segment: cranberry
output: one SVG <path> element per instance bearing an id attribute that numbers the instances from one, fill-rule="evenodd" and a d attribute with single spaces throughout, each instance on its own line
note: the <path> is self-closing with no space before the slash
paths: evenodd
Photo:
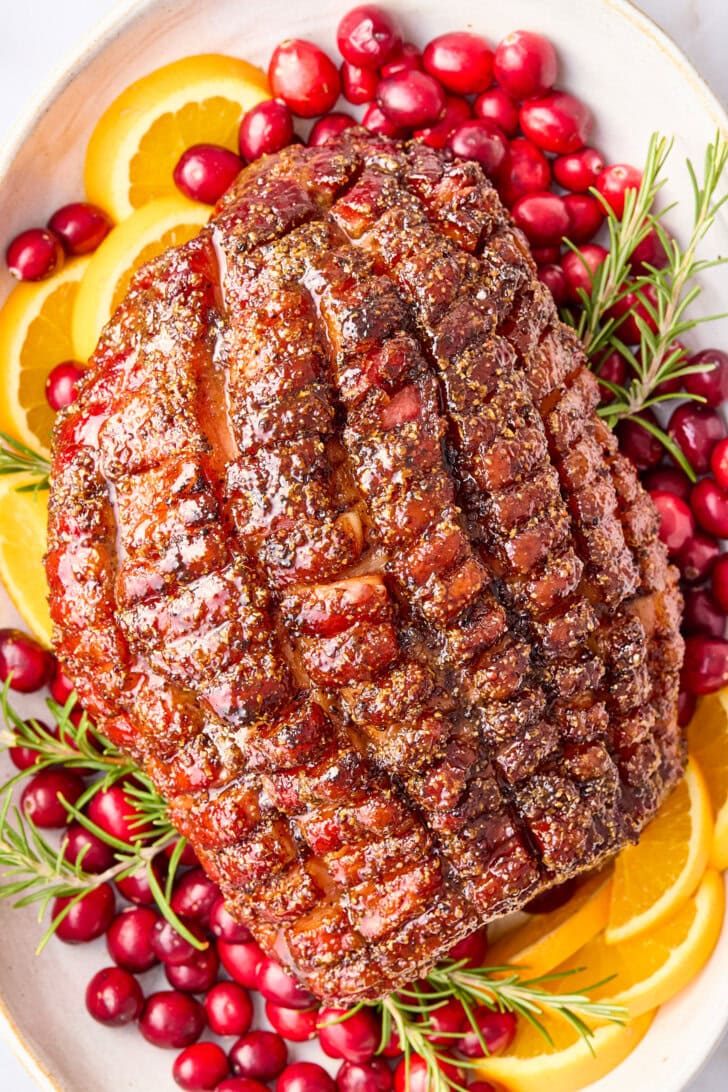
<path id="1" fill-rule="evenodd" d="M 195 867 L 200 867 L 198 859 L 194 850 L 189 842 L 186 842 L 178 862 L 181 866 L 190 868 Z M 164 856 L 170 859 L 176 851 L 180 840 L 167 844 L 163 851 Z"/>
<path id="2" fill-rule="evenodd" d="M 60 239 L 52 232 L 42 228 L 33 228 L 23 232 L 13 239 L 6 250 L 6 260 L 9 272 L 20 281 L 38 281 L 48 277 L 63 265 L 64 253 Z"/>
<path id="3" fill-rule="evenodd" d="M 113 866 L 115 862 L 114 850 L 94 834 L 86 829 L 79 823 L 73 823 L 69 827 L 65 837 L 64 858 L 74 864 L 79 862 L 84 872 L 92 874 L 102 873 Z"/>
<path id="4" fill-rule="evenodd" d="M 652 424 L 656 424 L 656 419 L 651 410 L 646 409 L 637 417 L 621 421 L 617 428 L 617 434 L 622 452 L 626 455 L 638 470 L 647 470 L 656 466 L 661 460 L 663 452 L 663 447 L 660 441 L 639 422 L 645 420 Z"/>
<path id="5" fill-rule="evenodd" d="M 441 121 L 432 127 L 416 130 L 413 135 L 431 147 L 442 149 L 447 145 L 450 134 L 460 123 L 468 120 L 472 116 L 470 106 L 466 99 L 448 94 L 445 113 Z"/>
<path id="6" fill-rule="evenodd" d="M 339 1092 L 390 1092 L 393 1080 L 391 1072 L 385 1061 L 381 1058 L 373 1058 L 370 1062 L 363 1064 L 344 1061 L 337 1072 L 336 1083 Z"/>
<path id="7" fill-rule="evenodd" d="M 392 122 L 384 113 L 376 103 L 371 103 L 366 109 L 362 118 L 362 125 L 369 131 L 375 134 L 393 138 L 399 138 L 404 135 L 404 131 Z"/>
<path id="8" fill-rule="evenodd" d="M 639 344 L 641 337 L 640 320 L 654 333 L 656 329 L 655 311 L 657 299 L 653 286 L 648 284 L 642 286 L 634 292 L 628 292 L 618 300 L 608 312 L 609 316 L 618 321 L 617 329 L 619 338 L 628 345 L 634 345 Z"/>
<path id="9" fill-rule="evenodd" d="M 113 226 L 111 218 L 101 209 L 94 205 L 84 202 L 76 202 L 64 206 L 56 211 L 50 219 L 47 226 L 61 241 L 67 253 L 74 255 L 86 254 L 96 250 Z"/>
<path id="10" fill-rule="evenodd" d="M 671 555 L 676 555 L 685 547 L 694 534 L 695 530 L 695 524 L 691 510 L 686 501 L 672 493 L 660 491 L 651 492 L 651 496 L 660 517 L 660 537 Z"/>
<path id="11" fill-rule="evenodd" d="M 721 554 L 716 561 L 712 571 L 711 584 L 712 593 L 715 600 L 720 607 L 724 612 L 728 613 L 728 554 Z"/>
<path id="12" fill-rule="evenodd" d="M 103 968 L 96 973 L 89 983 L 85 995 L 86 1007 L 89 1013 L 95 1020 L 104 1025 L 118 1027 L 134 1022 L 141 1014 L 144 1002 L 144 996 L 138 981 L 128 972 L 116 967 Z"/>
<path id="13" fill-rule="evenodd" d="M 599 175 L 605 166 L 603 157 L 595 148 L 586 147 L 577 152 L 557 157 L 553 164 L 554 177 L 561 187 L 575 193 L 585 193 L 596 186 Z"/>
<path id="14" fill-rule="evenodd" d="M 230 1051 L 229 1055 L 232 1072 L 236 1075 L 268 1082 L 278 1076 L 284 1069 L 287 1063 L 288 1053 L 286 1045 L 279 1035 L 266 1030 L 254 1030 L 236 1041 Z"/>
<path id="15" fill-rule="evenodd" d="M 696 373 L 686 375 L 683 380 L 686 390 L 693 394 L 702 396 L 709 406 L 715 407 L 728 398 L 728 354 L 716 349 L 707 349 L 692 356 L 687 363 L 702 370 Z"/>
<path id="16" fill-rule="evenodd" d="M 510 142 L 507 156 L 499 175 L 499 188 L 503 201 L 508 207 L 512 207 L 518 199 L 527 194 L 547 190 L 551 182 L 551 171 L 548 159 L 538 147 L 530 141 L 522 138 L 518 138 Z"/>
<path id="17" fill-rule="evenodd" d="M 224 897 L 220 896 L 212 906 L 209 918 L 209 928 L 214 935 L 230 943 L 242 943 L 250 941 L 252 937 L 248 928 L 244 925 L 239 923 L 226 908 Z"/>
<path id="18" fill-rule="evenodd" d="M 212 144 L 197 144 L 187 149 L 182 155 L 174 168 L 173 179 L 180 192 L 191 200 L 211 205 L 215 205 L 231 185 L 243 167 L 243 162 L 235 153 L 224 147 Z"/>
<path id="19" fill-rule="evenodd" d="M 447 959 L 457 962 L 466 960 L 469 967 L 481 967 L 488 949 L 487 927 L 483 927 L 471 933 L 453 946 L 448 953 Z"/>
<path id="20" fill-rule="evenodd" d="M 512 215 L 515 222 L 525 233 L 529 241 L 537 245 L 550 245 L 559 241 L 569 230 L 569 217 L 563 198 L 553 193 L 545 192 L 527 194 L 519 199 L 512 208 Z"/>
<path id="21" fill-rule="evenodd" d="M 8 748 L 8 754 L 14 766 L 19 770 L 25 770 L 37 764 L 41 759 L 37 751 L 32 748 L 24 746 L 17 746 Z M 43 722 L 27 720 L 25 723 L 30 725 L 37 724 L 50 733 L 50 727 Z M 66 820 L 68 815 L 64 813 Z"/>
<path id="22" fill-rule="evenodd" d="M 374 1055 L 379 1045 L 381 1037 L 381 1028 L 371 1009 L 363 1008 L 357 1010 L 345 1019 L 347 1009 L 331 1008 L 322 1008 L 319 1014 L 319 1041 L 324 1052 L 329 1056 L 335 1058 L 342 1058 L 353 1063 L 361 1063 L 369 1061 Z"/>
<path id="23" fill-rule="evenodd" d="M 486 174 L 491 178 L 497 174 L 507 158 L 508 146 L 505 136 L 493 123 L 478 119 L 464 121 L 450 133 L 447 143 L 453 154 L 461 158 L 475 160 L 479 162 Z"/>
<path id="24" fill-rule="evenodd" d="M 400 46 L 402 41 L 400 30 L 393 17 L 377 5 L 367 4 L 356 7 L 348 12 L 340 21 L 337 30 L 337 44 L 340 52 L 347 62 L 367 68 L 375 69 L 386 63 Z"/>
<path id="25" fill-rule="evenodd" d="M 180 934 L 170 922 L 160 918 L 156 922 L 152 931 L 151 940 L 151 945 L 156 957 L 165 964 L 183 964 L 189 961 L 199 950 Z M 203 927 L 189 923 L 186 927 L 192 935 L 202 942 L 207 938 Z"/>
<path id="26" fill-rule="evenodd" d="M 150 834 L 150 827 L 148 823 L 139 824 L 139 815 L 132 798 L 121 784 L 116 784 L 96 792 L 89 802 L 87 810 L 90 820 L 107 833 L 122 842 L 131 844 Z"/>
<path id="27" fill-rule="evenodd" d="M 538 278 L 549 290 L 557 306 L 561 306 L 566 301 L 567 293 L 567 280 L 563 270 L 558 264 L 546 264 L 540 266 L 538 273 Z"/>
<path id="28" fill-rule="evenodd" d="M 212 986 L 205 998 L 204 1003 L 208 1022 L 211 1029 L 215 1034 L 223 1036 L 243 1036 L 249 1031 L 253 1018 L 253 1006 L 247 991 L 234 982 L 224 981 Z"/>
<path id="29" fill-rule="evenodd" d="M 683 683 L 690 692 L 696 695 L 700 695 L 716 691 L 728 684 L 728 640 L 696 635 L 687 637 L 685 644 L 685 652 L 682 677 Z"/>
<path id="30" fill-rule="evenodd" d="M 150 908 L 144 907 L 132 907 L 123 911 L 113 919 L 107 933 L 107 948 L 114 963 L 126 970 L 135 973 L 141 973 L 147 971 L 159 961 L 151 943 L 153 930 L 156 923 L 161 920 L 159 914 Z"/>
<path id="31" fill-rule="evenodd" d="M 332 1078 L 319 1064 L 307 1062 L 297 1062 L 288 1066 L 279 1077 L 276 1086 L 276 1092 L 336 1092 L 336 1086 Z"/>
<path id="32" fill-rule="evenodd" d="M 394 1092 L 432 1092 L 432 1082 L 429 1075 L 427 1062 L 419 1054 L 411 1054 L 408 1059 L 403 1058 L 396 1067 L 394 1074 Z M 462 1072 L 454 1065 L 438 1059 L 438 1066 L 450 1081 L 461 1086 L 465 1083 Z"/>
<path id="33" fill-rule="evenodd" d="M 604 219 L 604 212 L 599 202 L 592 196 L 588 194 L 573 194 L 569 193 L 562 198 L 569 218 L 569 226 L 567 234 L 570 240 L 576 244 L 587 242 L 599 231 Z"/>
<path id="34" fill-rule="evenodd" d="M 210 989 L 216 982 L 219 968 L 219 958 L 214 948 L 210 947 L 201 951 L 196 951 L 185 963 L 165 963 L 165 975 L 170 985 L 174 988 L 185 992 L 198 993 L 203 993 Z"/>
<path id="35" fill-rule="evenodd" d="M 470 1083 L 468 1086 L 468 1092 L 498 1092 L 498 1090 L 491 1082 L 478 1080 Z"/>
<path id="36" fill-rule="evenodd" d="M 487 1051 L 483 1050 L 479 1037 L 473 1029 L 467 1032 L 458 1042 L 458 1051 L 468 1058 L 477 1058 L 502 1052 L 511 1044 L 516 1034 L 517 1022 L 514 1013 L 494 1011 L 486 1007 L 480 1007 L 474 1010 L 473 1016 L 483 1039 L 487 1047 Z"/>
<path id="37" fill-rule="evenodd" d="M 677 407 L 671 415 L 667 431 L 697 473 L 704 473 L 709 470 L 712 451 L 718 441 L 725 437 L 725 427 L 721 418 L 715 410 L 705 405 L 688 402 Z"/>
<path id="38" fill-rule="evenodd" d="M 189 1046 L 179 1054 L 174 1063 L 172 1073 L 176 1084 L 189 1092 L 204 1092 L 216 1089 L 220 1081 L 225 1079 L 229 1074 L 228 1060 L 224 1051 L 217 1043 L 203 1042 Z"/>
<path id="39" fill-rule="evenodd" d="M 447 90 L 461 95 L 476 94 L 483 91 L 491 85 L 493 71 L 493 53 L 486 39 L 479 35 L 468 31 L 456 31 L 441 35 L 429 42 L 423 53 L 424 69 L 437 79 Z"/>
<path id="40" fill-rule="evenodd" d="M 426 73 L 415 70 L 396 74 L 381 81 L 377 90 L 377 102 L 384 113 L 394 125 L 410 128 L 420 128 L 437 122 L 444 116 L 446 105 L 446 98 L 444 90 L 434 78 Z"/>
<path id="41" fill-rule="evenodd" d="M 570 94 L 562 92 L 554 92 L 544 97 L 526 102 L 522 105 L 519 116 L 521 127 L 526 137 L 546 151 L 561 154 L 567 154 L 578 150 L 586 143 L 592 124 L 592 118 L 589 110 L 584 104 Z"/>
<path id="42" fill-rule="evenodd" d="M 85 943 L 96 939 L 106 931 L 114 915 L 115 901 L 113 889 L 110 884 L 104 883 L 92 889 L 79 900 L 75 902 L 72 896 L 56 898 L 53 903 L 52 918 L 55 922 L 66 911 L 56 928 L 56 936 L 66 943 L 73 944 Z"/>
<path id="43" fill-rule="evenodd" d="M 594 278 L 599 268 L 605 260 L 607 253 L 606 249 L 598 244 L 584 244 L 580 249 L 578 254 L 573 251 L 568 251 L 561 260 L 561 266 L 565 274 L 567 289 L 567 298 L 571 301 L 577 303 L 581 301 L 580 290 L 590 296 L 592 291 Z"/>
<path id="44" fill-rule="evenodd" d="M 613 164 L 604 168 L 600 173 L 596 185 L 597 189 L 619 220 L 624 214 L 625 197 L 628 190 L 639 190 L 642 180 L 642 172 L 633 166 L 626 164 Z"/>
<path id="45" fill-rule="evenodd" d="M 339 96 L 340 84 L 338 71 L 332 60 L 316 44 L 300 39 L 287 39 L 274 49 L 268 71 L 269 82 L 274 96 L 283 100 L 294 115 L 308 118 L 330 112 Z"/>
<path id="46" fill-rule="evenodd" d="M 292 115 L 284 103 L 271 99 L 258 104 L 245 114 L 239 128 L 238 140 L 240 155 L 246 163 L 251 163 L 262 155 L 275 153 L 290 144 L 294 135 Z"/>
<path id="47" fill-rule="evenodd" d="M 597 375 L 604 380 L 622 386 L 626 381 L 629 374 L 629 366 L 626 360 L 622 354 L 616 350 L 611 350 L 602 359 L 599 366 Z"/>
<path id="48" fill-rule="evenodd" d="M 171 900 L 171 907 L 177 915 L 188 920 L 200 923 L 204 925 L 208 923 L 211 911 L 220 896 L 220 891 L 216 884 L 205 873 L 200 867 L 184 873 L 176 883 Z"/>
<path id="49" fill-rule="evenodd" d="M 685 591 L 682 625 L 683 633 L 687 635 L 702 634 L 713 637 L 723 637 L 725 633 L 725 615 L 708 590 L 691 588 Z"/>
<path id="50" fill-rule="evenodd" d="M 728 492 L 724 492 L 712 479 L 706 477 L 697 482 L 692 491 L 690 501 L 693 512 L 700 526 L 709 533 L 721 538 L 728 537 Z"/>
<path id="51" fill-rule="evenodd" d="M 657 490 L 673 494 L 686 502 L 689 498 L 692 484 L 682 470 L 672 467 L 664 467 L 660 466 L 647 474 L 643 480 L 644 487 L 649 491 Z"/>
<path id="52" fill-rule="evenodd" d="M 53 660 L 51 654 L 32 638 L 19 630 L 11 628 L 0 629 L 0 683 L 9 682 L 10 689 L 24 693 L 36 692 L 47 683 L 53 670 Z"/>
<path id="53" fill-rule="evenodd" d="M 52 409 L 57 411 L 73 403 L 77 396 L 79 382 L 85 374 L 85 369 L 80 366 L 73 361 L 64 361 L 53 368 L 48 375 L 45 385 L 45 393 L 47 402 Z"/>
<path id="54" fill-rule="evenodd" d="M 531 914 L 546 914 L 558 909 L 569 901 L 576 890 L 577 882 L 574 877 L 564 882 L 553 886 L 537 895 L 522 907 L 525 912 Z"/>
<path id="55" fill-rule="evenodd" d="M 699 583 L 708 577 L 720 553 L 720 548 L 715 538 L 699 531 L 686 546 L 677 560 L 683 580 L 689 584 Z"/>
<path id="56" fill-rule="evenodd" d="M 422 55 L 416 44 L 409 42 L 404 42 L 401 46 L 380 69 L 381 78 L 386 78 L 397 73 L 404 71 L 422 70 Z"/>
<path id="57" fill-rule="evenodd" d="M 257 987 L 258 972 L 262 963 L 266 958 L 263 952 L 255 942 L 245 943 L 228 943 L 219 939 L 217 946 L 222 965 L 235 981 L 248 988 L 253 989 Z"/>
<path id="58" fill-rule="evenodd" d="M 549 246 L 531 247 L 531 253 L 534 260 L 538 265 L 550 264 L 553 265 L 560 260 L 561 253 L 561 249 L 559 244 Z"/>
<path id="59" fill-rule="evenodd" d="M 64 672 L 59 662 L 54 657 L 52 669 L 52 676 L 48 685 L 52 697 L 59 705 L 64 706 L 75 689 L 74 683 Z"/>
<path id="60" fill-rule="evenodd" d="M 518 129 L 518 107 L 514 100 L 504 91 L 500 88 L 495 87 L 483 92 L 476 98 L 473 109 L 475 116 L 492 122 L 509 137 L 514 137 Z"/>
<path id="61" fill-rule="evenodd" d="M 144 1037 L 153 1045 L 163 1048 L 180 1048 L 188 1046 L 198 1040 L 205 1026 L 205 1014 L 202 1005 L 187 994 L 175 991 L 160 991 L 148 996 L 140 1020 L 140 1029 Z"/>
<path id="62" fill-rule="evenodd" d="M 115 880 L 118 889 L 125 899 L 139 905 L 154 905 L 156 900 L 150 885 L 147 869 L 142 868 L 126 877 Z M 152 862 L 152 870 L 158 883 L 163 887 L 166 877 L 166 862 L 156 857 Z"/>
<path id="63" fill-rule="evenodd" d="M 216 1092 L 269 1092 L 268 1086 L 261 1082 L 242 1077 L 232 1077 L 225 1080 L 217 1086 Z"/>
<path id="64" fill-rule="evenodd" d="M 428 1014 L 428 1022 L 432 1030 L 427 1033 L 426 1037 L 431 1042 L 442 1046 L 452 1045 L 454 1035 L 462 1031 L 466 1021 L 466 1017 L 462 1004 L 456 998 L 450 998 Z"/>
<path id="65" fill-rule="evenodd" d="M 264 957 L 257 970 L 257 988 L 265 998 L 283 1006 L 294 1009 L 304 1009 L 309 1008 L 316 1004 L 316 998 L 307 990 L 302 987 L 293 976 L 284 970 L 276 960 Z"/>
<path id="66" fill-rule="evenodd" d="M 277 1033 L 287 1040 L 297 1042 L 302 1042 L 310 1040 L 316 1037 L 319 1018 L 319 1009 L 295 1010 L 278 1005 L 270 1001 L 265 1001 L 265 1010 L 267 1019 Z"/>
<path id="67" fill-rule="evenodd" d="M 679 727 L 686 727 L 691 721 L 696 709 L 697 703 L 697 697 L 686 690 L 682 688 L 678 694 L 677 707 L 677 718 Z"/>
<path id="68" fill-rule="evenodd" d="M 381 1053 L 383 1057 L 390 1058 L 399 1058 L 403 1053 L 403 1049 L 396 1029 L 392 1028 L 388 1043 L 382 1048 Z"/>
<path id="69" fill-rule="evenodd" d="M 361 104 L 369 102 L 374 99 L 379 81 L 379 75 L 375 70 L 354 65 L 344 60 L 340 68 L 340 76 L 343 96 L 352 104 Z"/>
<path id="70" fill-rule="evenodd" d="M 499 84 L 513 97 L 520 100 L 528 99 L 543 95 L 552 88 L 556 80 L 558 65 L 555 49 L 548 39 L 531 31 L 517 30 L 507 35 L 499 44 L 495 52 L 494 65 L 495 76 Z"/>
<path id="71" fill-rule="evenodd" d="M 21 797 L 21 810 L 39 827 L 45 829 L 63 828 L 71 819 L 63 801 L 73 806 L 84 791 L 83 781 L 74 773 L 62 768 L 47 767 L 41 770 L 28 781 L 23 790 Z"/>
<path id="72" fill-rule="evenodd" d="M 656 229 L 652 228 L 632 252 L 629 259 L 632 270 L 638 274 L 649 272 L 648 267 L 663 268 L 667 263 L 669 259 L 662 240 Z"/>
<path id="73" fill-rule="evenodd" d="M 319 146 L 339 136 L 343 131 L 356 125 L 356 120 L 344 112 L 333 112 L 318 119 L 311 129 L 308 140 L 309 146 Z"/>

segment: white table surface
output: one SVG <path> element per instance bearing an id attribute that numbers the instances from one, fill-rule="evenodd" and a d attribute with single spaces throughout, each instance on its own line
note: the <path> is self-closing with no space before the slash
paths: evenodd
<path id="1" fill-rule="evenodd" d="M 0 142 L 38 88 L 62 67 L 65 57 L 88 31 L 119 4 L 117 0 L 0 0 Z M 723 0 L 640 0 L 638 6 L 655 19 L 683 49 L 723 102 L 728 104 L 728 4 Z M 715 1055 L 686 1092 L 725 1092 L 728 1087 L 728 1037 L 727 1033 Z M 27 1075 L 4 1042 L 0 1041 L 0 1092 L 36 1092 L 35 1082 Z M 576 18 L 579 4 L 590 0 L 574 0 Z"/>

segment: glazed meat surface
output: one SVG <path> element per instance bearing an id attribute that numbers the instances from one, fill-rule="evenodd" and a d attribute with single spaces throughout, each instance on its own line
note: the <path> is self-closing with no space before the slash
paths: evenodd
<path id="1" fill-rule="evenodd" d="M 78 400 L 60 416 L 55 431 L 47 567 L 57 650 L 92 718 L 149 773 L 236 917 L 316 994 L 337 1003 L 377 997 L 418 976 L 478 925 L 521 906 L 538 891 L 592 867 L 637 835 L 683 770 L 683 744 L 676 723 L 680 598 L 657 533 L 656 511 L 595 411 L 600 395 L 574 334 L 561 324 L 524 243 L 480 169 L 415 143 L 405 147 L 355 130 L 321 148 L 293 147 L 246 168 L 198 238 L 144 266 L 103 334 Z"/>

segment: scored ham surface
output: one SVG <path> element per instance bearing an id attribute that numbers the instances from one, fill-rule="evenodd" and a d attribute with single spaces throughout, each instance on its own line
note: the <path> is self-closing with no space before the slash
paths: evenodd
<path id="1" fill-rule="evenodd" d="M 680 597 L 657 532 L 657 513 L 595 411 L 600 395 L 575 335 L 561 324 L 524 243 L 480 169 L 415 143 L 405 146 L 353 131 L 323 148 L 293 147 L 246 168 L 197 238 L 146 265 L 105 330 L 77 401 L 60 416 L 55 430 L 47 565 L 57 650 L 91 716 L 149 773 L 236 917 L 317 995 L 338 1002 L 377 997 L 418 976 L 470 931 L 632 842 L 683 770 L 683 744 L 676 722 Z"/>

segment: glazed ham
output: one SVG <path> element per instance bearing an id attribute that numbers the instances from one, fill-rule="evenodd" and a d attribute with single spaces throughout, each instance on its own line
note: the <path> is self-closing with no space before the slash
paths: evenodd
<path id="1" fill-rule="evenodd" d="M 683 744 L 676 723 L 680 598 L 657 533 L 656 511 L 595 411 L 600 394 L 574 333 L 561 324 L 523 241 L 479 168 L 415 143 L 404 146 L 354 130 L 323 148 L 292 147 L 245 169 L 199 237 L 144 266 L 103 334 L 78 400 L 61 415 L 55 432 L 47 566 L 57 651 L 98 726 L 139 762 L 168 800 L 170 815 L 225 894 L 231 912 L 317 995 L 338 1003 L 378 997 L 420 975 L 469 932 L 633 842 L 683 770 Z"/>

